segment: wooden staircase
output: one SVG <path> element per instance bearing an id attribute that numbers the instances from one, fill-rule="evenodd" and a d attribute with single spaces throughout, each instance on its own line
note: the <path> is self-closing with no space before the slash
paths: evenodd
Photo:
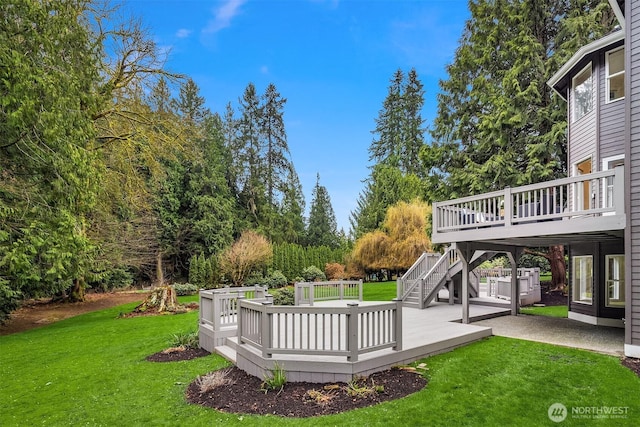
<path id="1" fill-rule="evenodd" d="M 403 302 L 404 306 L 423 309 L 436 299 L 439 291 L 446 286 L 453 292 L 454 284 L 461 283 L 462 275 L 462 263 L 459 259 L 454 246 L 450 246 L 439 258 L 436 254 L 423 254 L 397 283 L 398 291 L 398 296 Z M 472 271 L 485 261 L 494 257 L 497 253 L 488 251 L 476 251 L 469 264 L 470 274 L 470 288 L 469 292 L 471 297 L 477 297 L 479 289 L 479 279 Z"/>

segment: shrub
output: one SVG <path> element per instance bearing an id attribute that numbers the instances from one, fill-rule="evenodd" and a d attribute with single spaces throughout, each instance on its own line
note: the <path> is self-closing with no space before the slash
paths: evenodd
<path id="1" fill-rule="evenodd" d="M 325 267 L 325 273 L 328 280 L 340 280 L 345 278 L 345 268 L 342 264 L 336 263 L 328 263 Z"/>
<path id="2" fill-rule="evenodd" d="M 201 394 L 211 391 L 221 386 L 229 385 L 233 383 L 232 379 L 228 377 L 230 372 L 230 368 L 220 370 L 212 372 L 200 377 L 196 381 L 197 385 Z"/>
<path id="3" fill-rule="evenodd" d="M 0 277 L 0 326 L 10 317 L 10 313 L 18 308 L 21 295 L 20 292 L 15 290 L 10 287 L 8 281 Z"/>
<path id="4" fill-rule="evenodd" d="M 287 279 L 282 272 L 278 270 L 275 270 L 270 272 L 268 276 L 263 279 L 262 286 L 266 286 L 270 289 L 274 289 L 283 287 L 287 285 Z"/>
<path id="5" fill-rule="evenodd" d="M 273 301 L 274 305 L 288 305 L 292 306 L 295 302 L 295 292 L 293 287 L 284 287 L 277 289 L 271 290 L 270 293 L 273 297 Z"/>
<path id="6" fill-rule="evenodd" d="M 195 331 L 185 332 L 172 335 L 169 341 L 169 345 L 174 348 L 177 347 L 190 348 L 197 349 L 199 346 L 199 335 L 197 330 Z"/>
<path id="7" fill-rule="evenodd" d="M 318 267 L 314 266 L 309 266 L 303 270 L 302 275 L 305 280 L 309 282 L 320 281 L 326 280 L 326 276 L 325 275 Z"/>
<path id="8" fill-rule="evenodd" d="M 197 285 L 189 283 L 177 283 L 173 285 L 174 290 L 177 296 L 194 295 L 198 293 L 199 289 Z"/>
<path id="9" fill-rule="evenodd" d="M 258 270 L 268 264 L 271 260 L 273 256 L 273 252 L 272 247 L 265 237 L 249 230 L 242 233 L 240 237 L 232 246 L 228 248 L 221 254 L 219 264 L 221 270 L 234 286 L 242 286 L 251 272 Z"/>

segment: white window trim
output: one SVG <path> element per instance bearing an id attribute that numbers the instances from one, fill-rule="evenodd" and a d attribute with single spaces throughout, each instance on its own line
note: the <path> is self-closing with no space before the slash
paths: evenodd
<path id="1" fill-rule="evenodd" d="M 584 203 L 583 198 L 584 192 L 583 190 L 584 182 L 577 182 L 571 187 L 573 188 L 572 207 L 572 211 L 579 211 L 583 210 Z M 594 155 L 589 155 L 573 163 L 572 176 L 575 177 L 580 176 L 578 173 L 578 165 L 587 161 L 591 161 L 591 173 L 595 172 L 594 171 Z M 595 190 L 593 187 L 591 190 L 591 197 L 592 197 Z M 591 208 L 591 199 L 589 201 L 589 205 Z"/>
<path id="2" fill-rule="evenodd" d="M 596 83 L 594 80 L 593 64 L 590 61 L 586 66 L 577 73 L 576 73 L 572 79 L 571 90 L 571 96 L 572 122 L 576 122 L 583 118 L 593 111 L 595 101 L 594 100 L 594 94 L 596 91 Z M 580 118 L 576 118 L 575 89 L 575 82 L 578 76 L 579 76 L 588 69 L 589 69 L 591 73 L 590 80 L 591 78 L 592 95 L 591 93 L 592 109 L 587 112 L 582 116 Z"/>
<path id="3" fill-rule="evenodd" d="M 609 164 L 618 160 L 624 160 L 625 157 L 623 153 L 622 155 L 618 155 L 607 157 L 602 159 L 602 166 L 601 170 L 606 171 L 610 169 Z M 602 183 L 602 206 L 607 208 L 608 204 L 607 180 L 603 178 Z M 606 212 L 602 214 L 604 216 L 613 215 L 613 212 Z"/>
<path id="4" fill-rule="evenodd" d="M 572 257 L 572 287 L 571 291 L 572 295 L 571 297 L 572 303 L 576 303 L 581 304 L 592 306 L 594 298 L 594 280 L 593 275 L 594 259 L 593 255 L 581 255 Z M 590 301 L 578 299 L 576 299 L 576 290 L 579 296 L 581 290 L 577 288 L 576 273 L 576 261 L 582 258 L 591 259 L 591 297 Z"/>
<path id="5" fill-rule="evenodd" d="M 605 104 L 613 103 L 625 99 L 625 96 L 611 100 L 610 97 L 610 78 L 625 74 L 626 68 L 610 76 L 609 69 L 609 55 L 618 51 L 624 49 L 624 45 L 614 49 L 613 49 L 605 53 L 605 79 L 606 83 L 605 100 Z M 626 96 L 626 92 L 627 88 L 625 88 L 625 94 Z"/>
<path id="6" fill-rule="evenodd" d="M 614 303 L 610 303 L 609 296 L 609 270 L 608 272 L 609 266 L 608 259 L 612 257 L 623 257 L 623 262 L 627 262 L 626 261 L 624 254 L 609 254 L 605 256 L 605 306 L 612 308 L 618 308 L 626 306 L 625 296 L 625 292 L 626 282 L 625 278 L 624 263 L 621 271 L 621 279 L 618 281 L 622 283 L 623 288 L 621 292 L 619 291 L 622 298 L 617 298 L 618 302 Z"/>

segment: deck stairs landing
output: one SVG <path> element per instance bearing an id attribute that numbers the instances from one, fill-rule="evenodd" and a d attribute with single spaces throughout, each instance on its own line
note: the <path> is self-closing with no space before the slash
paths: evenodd
<path id="1" fill-rule="evenodd" d="M 445 287 L 453 290 L 455 284 L 461 283 L 463 267 L 454 246 L 450 246 L 443 255 L 424 253 L 404 275 L 397 281 L 398 296 L 403 302 L 403 306 L 424 309 L 437 298 L 439 291 Z M 470 275 L 469 279 L 470 287 L 469 293 L 472 298 L 478 296 L 479 288 L 479 277 L 472 271 L 485 261 L 492 259 L 498 253 L 490 251 L 475 251 L 469 265 Z"/>

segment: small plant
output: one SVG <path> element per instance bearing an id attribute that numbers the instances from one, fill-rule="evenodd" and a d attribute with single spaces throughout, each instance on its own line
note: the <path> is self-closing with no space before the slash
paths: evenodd
<path id="1" fill-rule="evenodd" d="M 366 378 L 358 377 L 357 376 L 349 382 L 345 387 L 345 390 L 349 396 L 357 398 L 362 398 L 372 394 L 384 392 L 384 386 L 377 385 L 372 381 L 371 386 L 367 385 Z"/>
<path id="2" fill-rule="evenodd" d="M 276 362 L 274 365 L 273 369 L 270 370 L 268 374 L 266 374 L 263 382 L 261 385 L 261 389 L 265 394 L 271 390 L 278 390 L 278 394 L 282 391 L 286 382 L 287 382 L 286 373 L 283 367 Z"/>
<path id="3" fill-rule="evenodd" d="M 173 285 L 174 290 L 177 296 L 195 295 L 199 291 L 199 287 L 197 285 L 189 283 L 177 283 Z"/>
<path id="4" fill-rule="evenodd" d="M 231 371 L 229 367 L 225 369 L 219 370 L 211 372 L 203 376 L 197 378 L 196 383 L 198 387 L 201 395 L 222 386 L 229 385 L 233 384 L 234 381 L 228 377 Z"/>
<path id="5" fill-rule="evenodd" d="M 169 341 L 169 345 L 174 348 L 180 347 L 197 349 L 199 346 L 199 335 L 197 330 L 189 332 L 174 334 Z"/>
<path id="6" fill-rule="evenodd" d="M 336 395 L 335 390 L 323 391 L 313 389 L 307 391 L 305 395 L 307 399 L 312 401 L 321 406 L 327 406 L 333 399 Z"/>

